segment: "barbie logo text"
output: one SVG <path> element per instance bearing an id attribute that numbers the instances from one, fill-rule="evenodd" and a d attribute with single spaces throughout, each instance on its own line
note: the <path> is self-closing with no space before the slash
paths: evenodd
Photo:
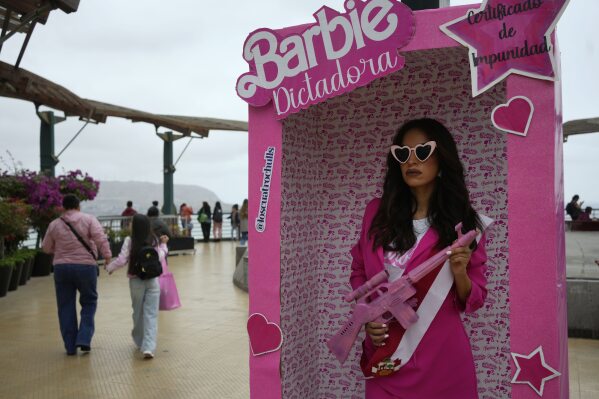
<path id="1" fill-rule="evenodd" d="M 344 3 L 345 14 L 324 6 L 314 14 L 315 23 L 281 31 L 259 29 L 250 34 L 244 45 L 243 56 L 250 66 L 250 72 L 241 75 L 237 82 L 237 92 L 239 96 L 253 106 L 263 106 L 272 100 L 279 119 L 332 97 L 351 91 L 372 81 L 402 68 L 405 60 L 397 53 L 397 49 L 403 47 L 410 41 L 414 31 L 414 19 L 411 9 L 396 0 L 349 0 Z"/>

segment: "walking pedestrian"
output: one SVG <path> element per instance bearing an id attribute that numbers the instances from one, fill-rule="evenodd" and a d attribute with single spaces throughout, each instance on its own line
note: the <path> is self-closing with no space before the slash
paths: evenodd
<path id="1" fill-rule="evenodd" d="M 150 219 L 144 215 L 138 214 L 133 217 L 131 235 L 125 238 L 120 254 L 115 260 L 106 266 L 106 270 L 111 274 L 118 268 L 128 265 L 127 275 L 129 283 L 133 312 L 133 322 L 132 337 L 135 345 L 142 352 L 144 359 L 152 359 L 155 355 L 158 324 L 158 316 L 160 296 L 160 289 L 158 277 L 142 279 L 141 256 L 148 247 L 153 247 L 157 252 L 160 262 L 164 262 L 168 251 L 167 246 L 168 238 L 165 234 L 158 238 L 152 231 Z"/>
<path id="2" fill-rule="evenodd" d="M 99 221 L 94 217 L 80 211 L 80 201 L 75 195 L 69 194 L 64 196 L 62 204 L 65 211 L 61 216 L 50 223 L 42 243 L 42 248 L 45 253 L 53 254 L 54 278 L 60 329 L 67 355 L 71 356 L 77 354 L 77 347 L 84 353 L 89 353 L 91 349 L 91 343 L 95 328 L 94 318 L 98 301 L 97 286 L 98 269 L 96 260 L 99 252 L 107 263 L 111 261 L 111 252 L 107 238 Z M 78 323 L 76 303 L 77 292 L 79 292 L 79 302 L 81 306 L 80 319 Z"/>

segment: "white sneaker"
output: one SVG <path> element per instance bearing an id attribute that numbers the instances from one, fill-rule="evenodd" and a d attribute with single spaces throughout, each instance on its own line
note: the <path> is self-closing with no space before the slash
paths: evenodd
<path id="1" fill-rule="evenodd" d="M 143 358 L 146 359 L 150 359 L 154 358 L 154 354 L 150 351 L 144 351 L 143 354 Z"/>

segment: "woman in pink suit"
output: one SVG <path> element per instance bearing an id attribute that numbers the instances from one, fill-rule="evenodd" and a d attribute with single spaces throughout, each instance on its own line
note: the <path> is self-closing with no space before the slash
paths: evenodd
<path id="1" fill-rule="evenodd" d="M 382 198 L 371 201 L 366 207 L 359 241 L 351 251 L 353 258 L 350 282 L 354 290 L 383 269 L 389 272 L 389 281 L 395 280 L 453 242 L 457 237 L 454 227 L 461 221 L 465 232 L 476 228 L 481 233 L 471 247 L 463 247 L 453 250 L 447 262 L 415 284 L 417 290 L 415 305 L 420 319 L 406 331 L 394 320 L 386 324 L 371 322 L 365 326 L 367 336 L 363 344 L 361 367 L 366 377 L 366 398 L 433 399 L 477 399 L 477 380 L 471 347 L 460 317 L 461 312 L 474 312 L 483 305 L 486 295 L 486 259 L 484 230 L 491 220 L 475 212 L 470 203 L 464 177 L 464 170 L 458 156 L 456 145 L 449 131 L 440 123 L 432 119 L 419 119 L 407 122 L 397 132 L 387 159 L 387 168 Z"/>

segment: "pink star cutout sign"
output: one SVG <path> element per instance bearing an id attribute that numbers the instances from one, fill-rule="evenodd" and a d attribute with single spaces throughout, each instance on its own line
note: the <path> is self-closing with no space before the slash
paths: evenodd
<path id="1" fill-rule="evenodd" d="M 555 72 L 554 45 L 551 39 L 551 35 L 569 0 L 485 0 L 478 9 L 471 9 L 463 16 L 440 26 L 441 30 L 456 41 L 469 48 L 469 59 L 471 71 L 473 97 L 481 94 L 512 73 L 545 80 L 555 80 Z"/>
<path id="2" fill-rule="evenodd" d="M 527 356 L 521 354 L 511 353 L 513 359 L 517 369 L 511 382 L 514 383 L 528 384 L 539 396 L 543 396 L 545 382 L 561 375 L 562 374 L 546 364 L 544 357 L 543 351 L 541 346 L 540 346 Z"/>

